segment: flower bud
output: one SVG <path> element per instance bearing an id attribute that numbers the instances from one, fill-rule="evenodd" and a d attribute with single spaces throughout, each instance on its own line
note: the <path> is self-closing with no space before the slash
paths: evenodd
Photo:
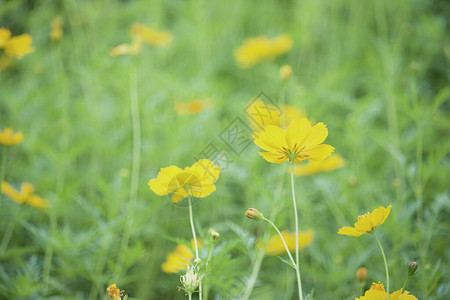
<path id="1" fill-rule="evenodd" d="M 367 278 L 367 268 L 362 266 L 363 267 L 360 267 L 357 271 L 356 275 L 357 279 L 361 282 L 365 282 Z"/>
<path id="2" fill-rule="evenodd" d="M 408 266 L 408 276 L 411 277 L 414 275 L 418 268 L 418 266 L 417 262 L 413 261 L 411 261 Z"/>
<path id="3" fill-rule="evenodd" d="M 262 213 L 260 213 L 257 209 L 253 208 L 249 208 L 246 212 L 246 217 L 250 219 L 260 220 L 264 217 Z"/>
<path id="4" fill-rule="evenodd" d="M 182 288 L 186 293 L 191 294 L 195 292 L 201 281 L 201 279 L 200 275 L 196 272 L 195 267 L 191 266 L 188 266 L 187 269 L 186 274 L 181 276 L 180 278 L 180 282 L 181 282 L 183 286 Z"/>
<path id="5" fill-rule="evenodd" d="M 210 229 L 209 232 L 211 241 L 215 242 L 219 239 L 220 235 L 219 233 L 212 229 Z"/>

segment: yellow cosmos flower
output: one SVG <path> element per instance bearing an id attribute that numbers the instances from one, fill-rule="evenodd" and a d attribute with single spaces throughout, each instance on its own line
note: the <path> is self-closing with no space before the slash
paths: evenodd
<path id="1" fill-rule="evenodd" d="M 18 35 L 20 36 L 11 37 L 11 33 L 8 29 L 4 28 L 0 28 L 0 48 L 3 48 L 7 56 L 21 59 L 24 56 L 33 52 L 35 48 L 31 47 L 32 39 L 30 35 L 26 34 Z"/>
<path id="2" fill-rule="evenodd" d="M 335 170 L 341 168 L 345 166 L 345 161 L 340 155 L 336 154 L 332 154 L 331 156 L 326 159 L 322 161 L 311 161 L 307 163 L 299 165 L 294 166 L 294 175 L 299 176 L 305 176 L 314 174 L 324 172 Z"/>
<path id="3" fill-rule="evenodd" d="M 109 54 L 110 56 L 115 57 L 122 55 L 136 55 L 140 53 L 141 51 L 141 43 L 136 41 L 131 44 L 121 44 L 111 49 L 110 48 Z"/>
<path id="4" fill-rule="evenodd" d="M 359 298 L 355 298 L 355 300 L 386 300 L 387 298 L 387 293 L 385 292 L 384 285 L 380 283 L 372 283 L 372 284 L 371 288 L 367 291 L 365 292 L 364 296 L 363 296 Z M 401 293 L 401 290 L 397 290 L 389 295 L 389 299 L 392 300 L 418 300 L 415 296 L 411 295 L 410 295 L 408 291 L 403 291 L 405 292 Z"/>
<path id="5" fill-rule="evenodd" d="M 132 34 L 133 38 L 136 38 L 142 41 L 151 45 L 160 46 L 166 46 L 171 43 L 173 39 L 173 35 L 168 31 L 161 31 L 151 28 L 145 26 L 139 23 L 134 23 L 132 27 Z"/>
<path id="6" fill-rule="evenodd" d="M 362 216 L 358 216 L 358 221 L 354 225 L 354 227 L 344 227 L 339 229 L 338 234 L 344 235 L 348 235 L 358 237 L 366 233 L 370 233 L 374 231 L 376 227 L 384 223 L 390 212 L 392 205 L 387 206 L 386 208 L 381 206 L 376 209 L 371 213 L 367 213 Z"/>
<path id="7" fill-rule="evenodd" d="M 23 135 L 20 131 L 15 133 L 14 133 L 12 128 L 5 128 L 4 130 L 0 131 L 0 144 L 2 144 L 6 146 L 10 146 L 18 144 L 22 142 L 23 140 Z"/>
<path id="8" fill-rule="evenodd" d="M 63 31 L 62 27 L 63 23 L 62 19 L 59 15 L 52 20 L 50 27 L 51 27 L 50 35 L 50 39 L 55 42 L 60 41 L 63 35 Z"/>
<path id="9" fill-rule="evenodd" d="M 112 300 L 122 300 L 122 295 L 124 292 L 124 290 L 120 290 L 117 286 L 116 284 L 112 284 L 106 289 L 108 293 Z M 123 299 L 124 300 L 126 300 L 128 297 L 126 294 Z"/>
<path id="10" fill-rule="evenodd" d="M 292 47 L 293 43 L 292 38 L 288 35 L 284 34 L 277 37 L 273 39 L 271 39 L 266 36 L 261 36 L 254 38 L 250 38 L 245 40 L 243 45 L 235 50 L 234 54 L 237 61 L 240 67 L 244 68 L 248 68 L 253 66 L 262 61 L 268 61 L 273 59 L 277 56 L 284 53 L 288 52 Z"/>
<path id="11" fill-rule="evenodd" d="M 220 175 L 220 167 L 216 167 L 212 161 L 208 159 L 201 159 L 190 167 L 185 167 L 184 170 L 175 166 L 171 166 L 161 169 L 156 179 L 151 179 L 148 183 L 151 190 L 158 195 L 162 196 L 165 195 L 172 194 L 172 202 L 177 203 L 183 198 L 189 195 L 198 198 L 206 197 L 216 190 L 214 183 L 217 181 Z"/>
<path id="12" fill-rule="evenodd" d="M 259 147 L 269 152 L 258 152 L 266 161 L 273 163 L 282 163 L 286 161 L 297 163 L 301 163 L 305 159 L 309 159 L 315 161 L 319 161 L 329 157 L 335 148 L 325 144 L 321 144 L 326 138 L 328 134 L 328 130 L 324 124 L 320 122 L 312 127 L 310 123 L 305 117 L 292 122 L 286 130 L 282 129 L 281 127 L 269 125 L 263 131 L 253 134 L 254 140 Z"/>
<path id="13" fill-rule="evenodd" d="M 266 254 L 273 256 L 277 256 L 286 253 L 286 249 L 279 235 L 277 234 L 270 238 L 266 247 Z M 314 232 L 311 230 L 303 232 L 299 232 L 298 238 L 299 250 L 303 249 L 309 246 L 312 242 L 314 238 Z M 295 241 L 296 239 L 295 234 L 286 230 L 281 232 L 282 235 L 290 251 L 295 251 Z"/>
<path id="14" fill-rule="evenodd" d="M 279 126 L 283 128 L 287 128 L 293 121 L 297 119 L 306 118 L 307 116 L 306 111 L 304 110 L 291 105 L 284 105 L 282 108 L 283 113 L 281 115 L 280 125 Z M 315 123 L 313 122 L 310 120 L 311 123 Z"/>
<path id="15" fill-rule="evenodd" d="M 35 189 L 33 185 L 29 183 L 25 182 L 21 184 L 21 190 L 19 191 L 15 189 L 15 188 L 5 181 L 3 181 L 1 185 L 1 192 L 7 196 L 12 200 L 19 204 L 28 204 L 35 207 L 45 208 L 49 206 L 48 201 L 34 194 Z"/>
<path id="16" fill-rule="evenodd" d="M 192 262 L 194 258 L 193 252 L 190 248 L 183 244 L 178 244 L 174 250 L 174 251 L 170 253 L 166 256 L 166 260 L 161 266 L 162 271 L 166 273 L 177 273 L 186 270 L 188 265 L 192 265 Z M 202 246 L 202 242 L 197 239 L 197 243 L 199 248 L 203 247 Z M 194 240 L 190 243 L 193 244 Z"/>
<path id="17" fill-rule="evenodd" d="M 280 71 L 279 69 L 281 79 L 284 80 L 285 80 L 289 79 L 292 75 L 292 67 L 289 65 L 283 65 L 282 67 L 281 65 Z"/>
<path id="18" fill-rule="evenodd" d="M 210 99 L 206 99 L 202 100 L 194 100 L 186 103 L 180 102 L 176 102 L 174 106 L 175 110 L 175 112 L 179 115 L 191 115 L 199 113 L 203 111 L 208 108 L 211 104 L 211 103 Z"/>

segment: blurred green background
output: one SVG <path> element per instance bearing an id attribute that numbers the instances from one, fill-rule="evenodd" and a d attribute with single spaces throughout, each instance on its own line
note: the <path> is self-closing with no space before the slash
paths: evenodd
<path id="1" fill-rule="evenodd" d="M 393 205 L 391 215 L 378 231 L 388 259 L 392 291 L 402 288 L 409 260 L 419 261 L 419 273 L 409 282 L 407 290 L 420 299 L 449 299 L 449 219 L 450 203 L 449 186 L 450 149 L 449 22 L 450 5 L 447 1 L 389 0 L 312 1 L 84 1 L 0 1 L 0 27 L 9 28 L 14 35 L 30 33 L 35 51 L 0 73 L 0 126 L 23 131 L 24 143 L 8 149 L 6 180 L 18 187 L 23 180 L 35 184 L 38 194 L 50 201 L 50 208 L 42 210 L 16 204 L 3 196 L 0 214 L 0 239 L 11 230 L 11 239 L 0 257 L 0 299 L 108 299 L 105 288 L 114 282 L 133 299 L 182 299 L 178 275 L 162 273 L 160 266 L 179 241 L 191 240 L 187 207 L 172 205 L 168 197 L 156 196 L 147 186 L 148 180 L 156 177 L 161 166 L 191 166 L 202 150 L 213 140 L 224 149 L 232 161 L 216 183 L 217 191 L 194 205 L 197 231 L 205 241 L 210 227 L 222 234 L 215 250 L 210 278 L 210 299 L 239 299 L 248 283 L 256 253 L 255 241 L 267 232 L 274 233 L 267 225 L 244 218 L 247 207 L 256 207 L 268 216 L 275 206 L 280 212 L 274 222 L 282 229 L 294 229 L 288 176 L 283 165 L 269 164 L 258 155 L 259 148 L 253 144 L 237 156 L 220 140 L 219 135 L 237 116 L 246 122 L 245 107 L 262 91 L 278 104 L 286 103 L 306 110 L 309 118 L 326 123 L 330 131 L 326 142 L 347 160 L 345 168 L 327 173 L 295 178 L 301 228 L 315 230 L 315 242 L 300 253 L 304 292 L 314 291 L 315 299 L 353 299 L 360 295 L 355 273 L 362 264 L 368 268 L 367 288 L 371 282 L 385 281 L 384 266 L 377 246 L 369 235 L 358 238 L 336 235 L 339 227 L 353 224 L 358 216 L 381 205 Z M 295 272 L 275 257 L 266 257 L 263 262 L 251 299 L 296 299 Z M 289 33 L 294 43 L 291 52 L 247 69 L 239 68 L 232 53 L 247 38 L 262 35 L 273 37 Z M 130 41 L 129 32 L 133 22 L 173 32 L 174 40 L 167 48 L 146 46 L 138 56 L 110 57 L 110 48 Z M 141 128 L 141 154 L 137 201 L 130 201 L 133 137 L 130 98 L 133 94 L 133 74 L 136 74 Z M 211 108 L 194 115 L 176 115 L 173 103 L 206 98 L 212 99 Z M 64 35 L 58 43 L 49 39 L 51 21 L 57 16 L 62 17 Z M 294 75 L 287 82 L 280 79 L 279 68 L 284 64 L 292 65 Z"/>

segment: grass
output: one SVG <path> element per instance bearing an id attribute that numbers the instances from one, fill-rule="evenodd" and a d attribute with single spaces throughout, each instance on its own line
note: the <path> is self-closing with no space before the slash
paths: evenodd
<path id="1" fill-rule="evenodd" d="M 161 166 L 190 166 L 211 141 L 222 147 L 232 161 L 216 183 L 217 191 L 193 205 L 197 234 L 206 241 L 209 227 L 220 232 L 208 281 L 211 299 L 239 299 L 246 287 L 257 255 L 256 240 L 274 231 L 265 224 L 253 222 L 243 217 L 247 207 L 256 207 L 268 217 L 275 208 L 278 212 L 274 222 L 280 228 L 294 230 L 288 175 L 280 165 L 266 163 L 253 143 L 239 156 L 226 147 L 218 135 L 237 117 L 245 121 L 245 107 L 262 91 L 278 104 L 285 102 L 306 110 L 310 118 L 326 123 L 330 131 L 327 140 L 346 160 L 346 167 L 329 173 L 294 178 L 302 228 L 315 230 L 315 242 L 300 253 L 303 290 L 319 299 L 353 299 L 360 295 L 355 273 L 362 264 L 368 268 L 368 283 L 385 280 L 384 265 L 377 246 L 370 237 L 355 238 L 336 235 L 339 227 L 353 224 L 356 217 L 381 205 L 394 205 L 390 216 L 377 232 L 385 250 L 391 277 L 391 290 L 400 289 L 406 277 L 408 262 L 419 261 L 419 273 L 409 281 L 407 289 L 419 299 L 447 299 L 450 295 L 448 242 L 450 118 L 448 7 L 444 1 L 264 1 L 230 1 L 225 4 L 213 1 L 69 1 L 62 2 L 0 1 L 0 27 L 9 27 L 14 34 L 31 33 L 36 51 L 17 62 L 15 66 L 0 73 L 0 127 L 10 126 L 25 133 L 24 143 L 8 148 L 6 179 L 18 187 L 24 180 L 35 184 L 37 193 L 51 202 L 51 208 L 43 211 L 14 203 L 3 196 L 1 200 L 0 239 L 10 230 L 12 236 L 0 258 L 0 296 L 9 299 L 107 299 L 106 287 L 115 282 L 134 299 L 179 299 L 185 296 L 177 291 L 179 276 L 162 272 L 160 266 L 177 242 L 191 240 L 188 208 L 172 205 L 167 197 L 156 196 L 147 186 L 148 179 L 155 178 Z M 263 34 L 273 36 L 288 32 L 294 39 L 294 48 L 287 54 L 249 69 L 239 69 L 232 53 L 246 38 Z M 263 259 L 251 299 L 296 299 L 295 273 L 273 256 Z M 108 49 L 130 40 L 128 32 L 135 21 L 172 31 L 176 39 L 168 48 L 146 47 L 138 57 L 109 57 Z M 212 108 L 194 116 L 177 116 L 172 103 L 197 98 L 212 98 Z M 50 21 L 59 14 L 64 19 L 64 37 L 58 44 L 48 40 Z M 137 98 L 141 130 L 139 140 L 135 140 L 129 94 Z M 279 66 L 290 63 L 294 76 L 287 84 L 279 78 Z M 131 195 L 133 173 L 137 186 L 136 197 Z M 140 148 L 140 162 L 136 162 L 136 147 Z"/>

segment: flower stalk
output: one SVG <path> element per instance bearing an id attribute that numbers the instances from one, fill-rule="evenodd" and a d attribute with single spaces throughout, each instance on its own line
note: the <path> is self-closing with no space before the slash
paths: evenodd
<path id="1" fill-rule="evenodd" d="M 385 254 L 381 244 L 378 238 L 374 232 L 372 232 L 372 233 L 376 240 L 379 246 L 380 250 L 381 251 L 384 262 L 386 275 L 386 286 L 387 300 L 389 300 L 389 274 L 387 262 Z"/>
<path id="2" fill-rule="evenodd" d="M 296 244 L 295 263 L 295 267 L 297 279 L 298 288 L 299 296 L 299 300 L 303 300 L 302 287 L 301 283 L 301 279 L 299 263 L 299 254 L 298 237 L 298 233 L 299 229 L 298 220 L 297 206 L 295 197 L 294 180 L 293 172 L 294 168 L 294 162 L 292 159 L 291 164 L 291 189 L 292 193 L 295 223 Z"/>

